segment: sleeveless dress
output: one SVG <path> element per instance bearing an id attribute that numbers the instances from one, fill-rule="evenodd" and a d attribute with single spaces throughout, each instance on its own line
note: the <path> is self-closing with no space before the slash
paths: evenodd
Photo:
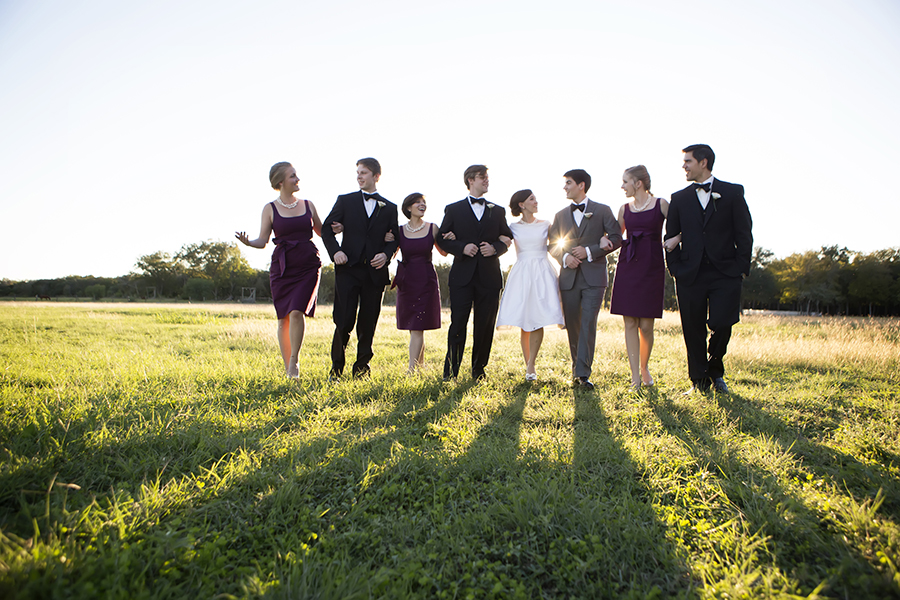
<path id="1" fill-rule="evenodd" d="M 548 256 L 548 233 L 550 225 L 548 221 L 537 220 L 531 223 L 521 221 L 510 224 L 517 253 L 517 260 L 510 271 L 500 303 L 496 325 L 498 329 L 502 328 L 517 327 L 529 332 L 551 325 L 564 326 L 557 273 Z"/>
<path id="2" fill-rule="evenodd" d="M 432 251 L 434 240 L 430 230 L 426 235 L 420 238 L 408 238 L 405 234 L 406 227 L 400 227 L 399 246 L 402 253 L 402 262 L 398 262 L 397 273 L 391 287 L 398 287 L 396 302 L 396 320 L 398 329 L 419 331 L 439 329 L 441 325 L 441 304 L 438 280 L 432 261 Z"/>
<path id="3" fill-rule="evenodd" d="M 665 280 L 664 253 L 662 242 L 662 231 L 665 218 L 661 211 L 658 197 L 653 208 L 639 212 L 633 212 L 627 204 L 623 216 L 628 239 L 623 240 L 616 269 L 612 294 L 610 313 L 638 318 L 661 318 L 663 313 Z"/>
<path id="4" fill-rule="evenodd" d="M 294 217 L 284 217 L 279 214 L 275 202 L 271 203 L 273 211 L 273 226 L 275 250 L 273 251 L 270 268 L 270 286 L 278 320 L 287 317 L 290 312 L 295 310 L 303 312 L 308 317 L 314 317 L 321 270 L 321 263 L 318 250 L 312 240 L 313 228 L 311 209 L 308 201 L 304 200 L 306 208 L 306 214 Z"/>

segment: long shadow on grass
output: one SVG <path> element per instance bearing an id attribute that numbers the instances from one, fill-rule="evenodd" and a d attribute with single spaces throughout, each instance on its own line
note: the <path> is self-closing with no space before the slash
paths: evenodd
<path id="1" fill-rule="evenodd" d="M 280 533 L 272 549 L 282 556 L 275 566 L 276 583 L 266 593 L 272 597 L 315 595 L 326 599 L 345 596 L 430 598 L 435 597 L 605 597 L 691 594 L 694 582 L 658 522 L 636 468 L 622 446 L 613 437 L 594 395 L 574 395 L 567 386 L 559 391 L 575 403 L 575 420 L 559 429 L 575 445 L 572 463 L 547 458 L 545 453 L 522 451 L 523 416 L 533 387 L 523 384 L 503 389 L 501 404 L 491 410 L 461 455 L 454 435 L 469 426 L 474 414 L 482 414 L 478 403 L 491 401 L 476 395 L 454 413 L 454 421 L 416 440 L 408 432 L 421 430 L 413 415 L 398 404 L 390 414 L 400 415 L 397 429 L 361 440 L 351 440 L 338 457 L 288 478 L 263 504 L 274 529 L 301 522 Z M 317 533 L 302 556 L 291 555 L 298 529 Z M 451 400 L 438 398 L 434 406 L 446 407 Z M 434 424 L 441 412 L 430 414 L 427 421 Z"/>
<path id="2" fill-rule="evenodd" d="M 653 394 L 649 399 L 650 406 L 667 432 L 678 439 L 700 465 L 719 473 L 719 482 L 729 502 L 739 511 L 740 519 L 756 539 L 767 540 L 757 556 L 761 564 L 770 561 L 786 579 L 785 583 L 797 593 L 809 594 L 822 582 L 829 582 L 831 592 L 836 592 L 842 597 L 883 597 L 897 591 L 846 540 L 834 521 L 830 524 L 818 516 L 777 479 L 766 466 L 744 460 L 740 450 L 720 441 L 710 425 L 704 425 L 693 416 L 695 406 L 688 403 L 674 404 L 668 397 Z M 741 423 L 762 418 L 756 409 L 747 409 L 745 400 L 736 395 L 730 396 L 716 395 L 714 399 L 697 395 L 688 402 L 712 402 L 725 407 L 729 418 L 741 433 Z M 788 434 L 782 426 L 773 433 L 779 441 Z M 779 445 L 783 454 L 791 456 L 791 443 Z M 802 457 L 793 454 L 792 462 L 799 464 Z M 762 436 L 758 430 L 747 435 Z M 805 475 L 801 469 L 797 475 Z"/>
<path id="3" fill-rule="evenodd" d="M 885 496 L 880 511 L 900 523 L 900 481 L 882 470 L 861 462 L 849 454 L 811 440 L 782 419 L 758 407 L 754 402 L 734 393 L 715 396 L 717 404 L 742 433 L 756 437 L 768 437 L 777 443 L 783 453 L 792 455 L 799 462 L 803 462 L 805 469 L 818 477 L 837 483 L 859 498 L 874 498 L 880 488 Z M 873 458 L 884 463 L 900 464 L 896 456 L 880 447 L 870 448 Z"/>
<path id="4" fill-rule="evenodd" d="M 82 509 L 111 525 L 89 535 L 103 550 L 98 553 L 71 551 L 68 565 L 51 561 L 42 580 L 33 580 L 39 595 L 47 595 L 49 582 L 76 590 L 112 557 L 136 556 L 130 563 L 143 565 L 136 571 L 117 569 L 117 584 L 136 593 L 158 578 L 173 589 L 202 589 L 201 595 L 211 596 L 224 590 L 239 594 L 255 572 L 263 581 L 276 572 L 290 578 L 292 561 L 319 546 L 333 526 L 348 524 L 349 530 L 341 530 L 339 550 L 363 559 L 370 553 L 369 537 L 356 535 L 353 517 L 361 519 L 363 532 L 370 530 L 367 514 L 356 509 L 359 504 L 388 502 L 401 488 L 373 485 L 385 467 L 404 480 L 405 445 L 421 453 L 441 443 L 426 427 L 453 410 L 472 383 L 452 387 L 426 380 L 405 396 L 383 402 L 385 412 L 353 420 L 293 444 L 290 437 L 307 426 L 316 411 L 336 407 L 288 393 L 284 387 L 270 390 L 267 402 L 255 397 L 241 406 L 262 406 L 271 403 L 287 404 L 257 420 L 244 418 L 238 431 L 215 415 L 207 415 L 182 402 L 157 434 L 104 442 L 99 450 L 90 444 L 91 420 L 66 425 L 70 437 L 63 456 L 49 453 L 46 461 L 3 473 L 0 484 L 8 492 L 7 506 L 0 506 L 0 522 L 4 533 L 26 539 L 34 534 L 31 516 L 37 516 L 43 535 L 73 527 Z M 347 568 L 326 544 L 320 569 L 303 570 L 300 581 L 334 591 L 336 597 L 351 597 L 354 590 L 367 589 L 371 581 L 346 579 Z M 56 481 L 85 483 L 88 478 L 95 482 L 78 493 L 62 490 L 22 497 L 22 489 L 46 490 L 48 481 L 58 472 Z M 235 407 L 237 399 L 227 395 L 196 402 L 198 407 Z M 14 588 L 28 579 L 26 570 L 9 579 Z M 363 391 L 362 404 L 377 390 L 377 384 Z M 64 433 L 53 430 L 40 435 L 62 440 Z M 184 486 L 184 492 L 166 492 L 168 485 Z M 429 466 L 429 472 L 445 477 L 443 469 Z M 330 585 L 339 578 L 351 587 Z M 50 513 L 42 517 L 45 499 Z M 121 530 L 112 523 L 128 522 Z M 21 497 L 22 507 L 11 506 Z"/>
<path id="5" fill-rule="evenodd" d="M 525 597 L 613 597 L 630 594 L 639 597 L 661 592 L 667 596 L 689 592 L 693 585 L 686 568 L 671 545 L 648 500 L 648 494 L 629 455 L 611 433 L 604 414 L 593 394 L 573 394 L 574 420 L 565 430 L 573 444 L 572 464 L 556 462 L 539 453 L 521 450 L 525 408 L 534 388 L 525 382 L 511 388 L 505 395 L 505 402 L 483 423 L 466 452 L 450 469 L 459 473 L 456 478 L 471 489 L 466 508 L 449 515 L 452 534 L 445 537 L 449 546 L 461 539 L 467 542 L 443 562 L 440 573 L 452 574 L 456 582 L 474 581 L 484 590 L 494 579 L 505 593 L 524 592 Z M 425 554 L 433 540 L 419 542 Z"/>

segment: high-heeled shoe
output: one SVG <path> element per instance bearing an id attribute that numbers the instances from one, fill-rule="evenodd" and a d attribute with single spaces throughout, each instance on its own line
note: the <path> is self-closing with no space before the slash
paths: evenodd
<path id="1" fill-rule="evenodd" d="M 526 373 L 525 378 L 526 381 L 536 381 L 537 377 L 536 373 Z"/>

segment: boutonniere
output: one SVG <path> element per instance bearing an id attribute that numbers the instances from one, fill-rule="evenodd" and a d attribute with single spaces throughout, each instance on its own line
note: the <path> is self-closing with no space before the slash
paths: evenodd
<path id="1" fill-rule="evenodd" d="M 491 209 L 495 206 L 491 203 L 487 202 L 485 204 L 486 208 Z"/>
<path id="2" fill-rule="evenodd" d="M 386 204 L 382 201 L 377 201 L 377 207 L 379 208 L 383 208 L 385 205 Z"/>
<path id="3" fill-rule="evenodd" d="M 592 217 L 593 213 L 594 212 L 588 212 L 584 213 L 583 217 L 589 219 Z"/>
<path id="4" fill-rule="evenodd" d="M 717 200 L 721 198 L 721 194 L 717 192 L 713 192 L 712 191 L 711 196 L 713 200 Z"/>

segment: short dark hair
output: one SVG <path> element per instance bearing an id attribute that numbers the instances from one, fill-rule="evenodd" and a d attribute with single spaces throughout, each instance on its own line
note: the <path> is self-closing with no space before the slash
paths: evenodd
<path id="1" fill-rule="evenodd" d="M 574 169 L 565 173 L 564 177 L 572 179 L 576 184 L 584 183 L 584 190 L 586 194 L 591 187 L 591 177 L 584 169 Z"/>
<path id="2" fill-rule="evenodd" d="M 369 157 L 367 158 L 363 158 L 358 160 L 356 164 L 357 166 L 362 165 L 372 172 L 374 175 L 379 176 L 381 175 L 381 167 L 379 162 L 373 158 Z"/>
<path id="3" fill-rule="evenodd" d="M 514 193 L 511 198 L 510 203 L 510 211 L 513 216 L 517 217 L 521 215 L 521 209 L 519 204 L 527 200 L 533 193 L 530 189 L 524 189 Z"/>
<path id="4" fill-rule="evenodd" d="M 405 198 L 402 203 L 401 208 L 402 213 L 409 219 L 411 215 L 410 207 L 414 204 L 420 199 L 424 198 L 424 195 L 420 193 L 412 193 Z"/>
<path id="5" fill-rule="evenodd" d="M 464 175 L 464 182 L 468 190 L 469 188 L 469 181 L 470 179 L 474 180 L 478 174 L 486 176 L 488 168 L 484 165 L 471 165 L 465 170 Z"/>
<path id="6" fill-rule="evenodd" d="M 685 153 L 690 152 L 695 160 L 699 162 L 705 159 L 707 160 L 707 170 L 712 171 L 715 160 L 715 154 L 710 146 L 703 144 L 695 144 L 686 147 L 681 151 Z"/>

